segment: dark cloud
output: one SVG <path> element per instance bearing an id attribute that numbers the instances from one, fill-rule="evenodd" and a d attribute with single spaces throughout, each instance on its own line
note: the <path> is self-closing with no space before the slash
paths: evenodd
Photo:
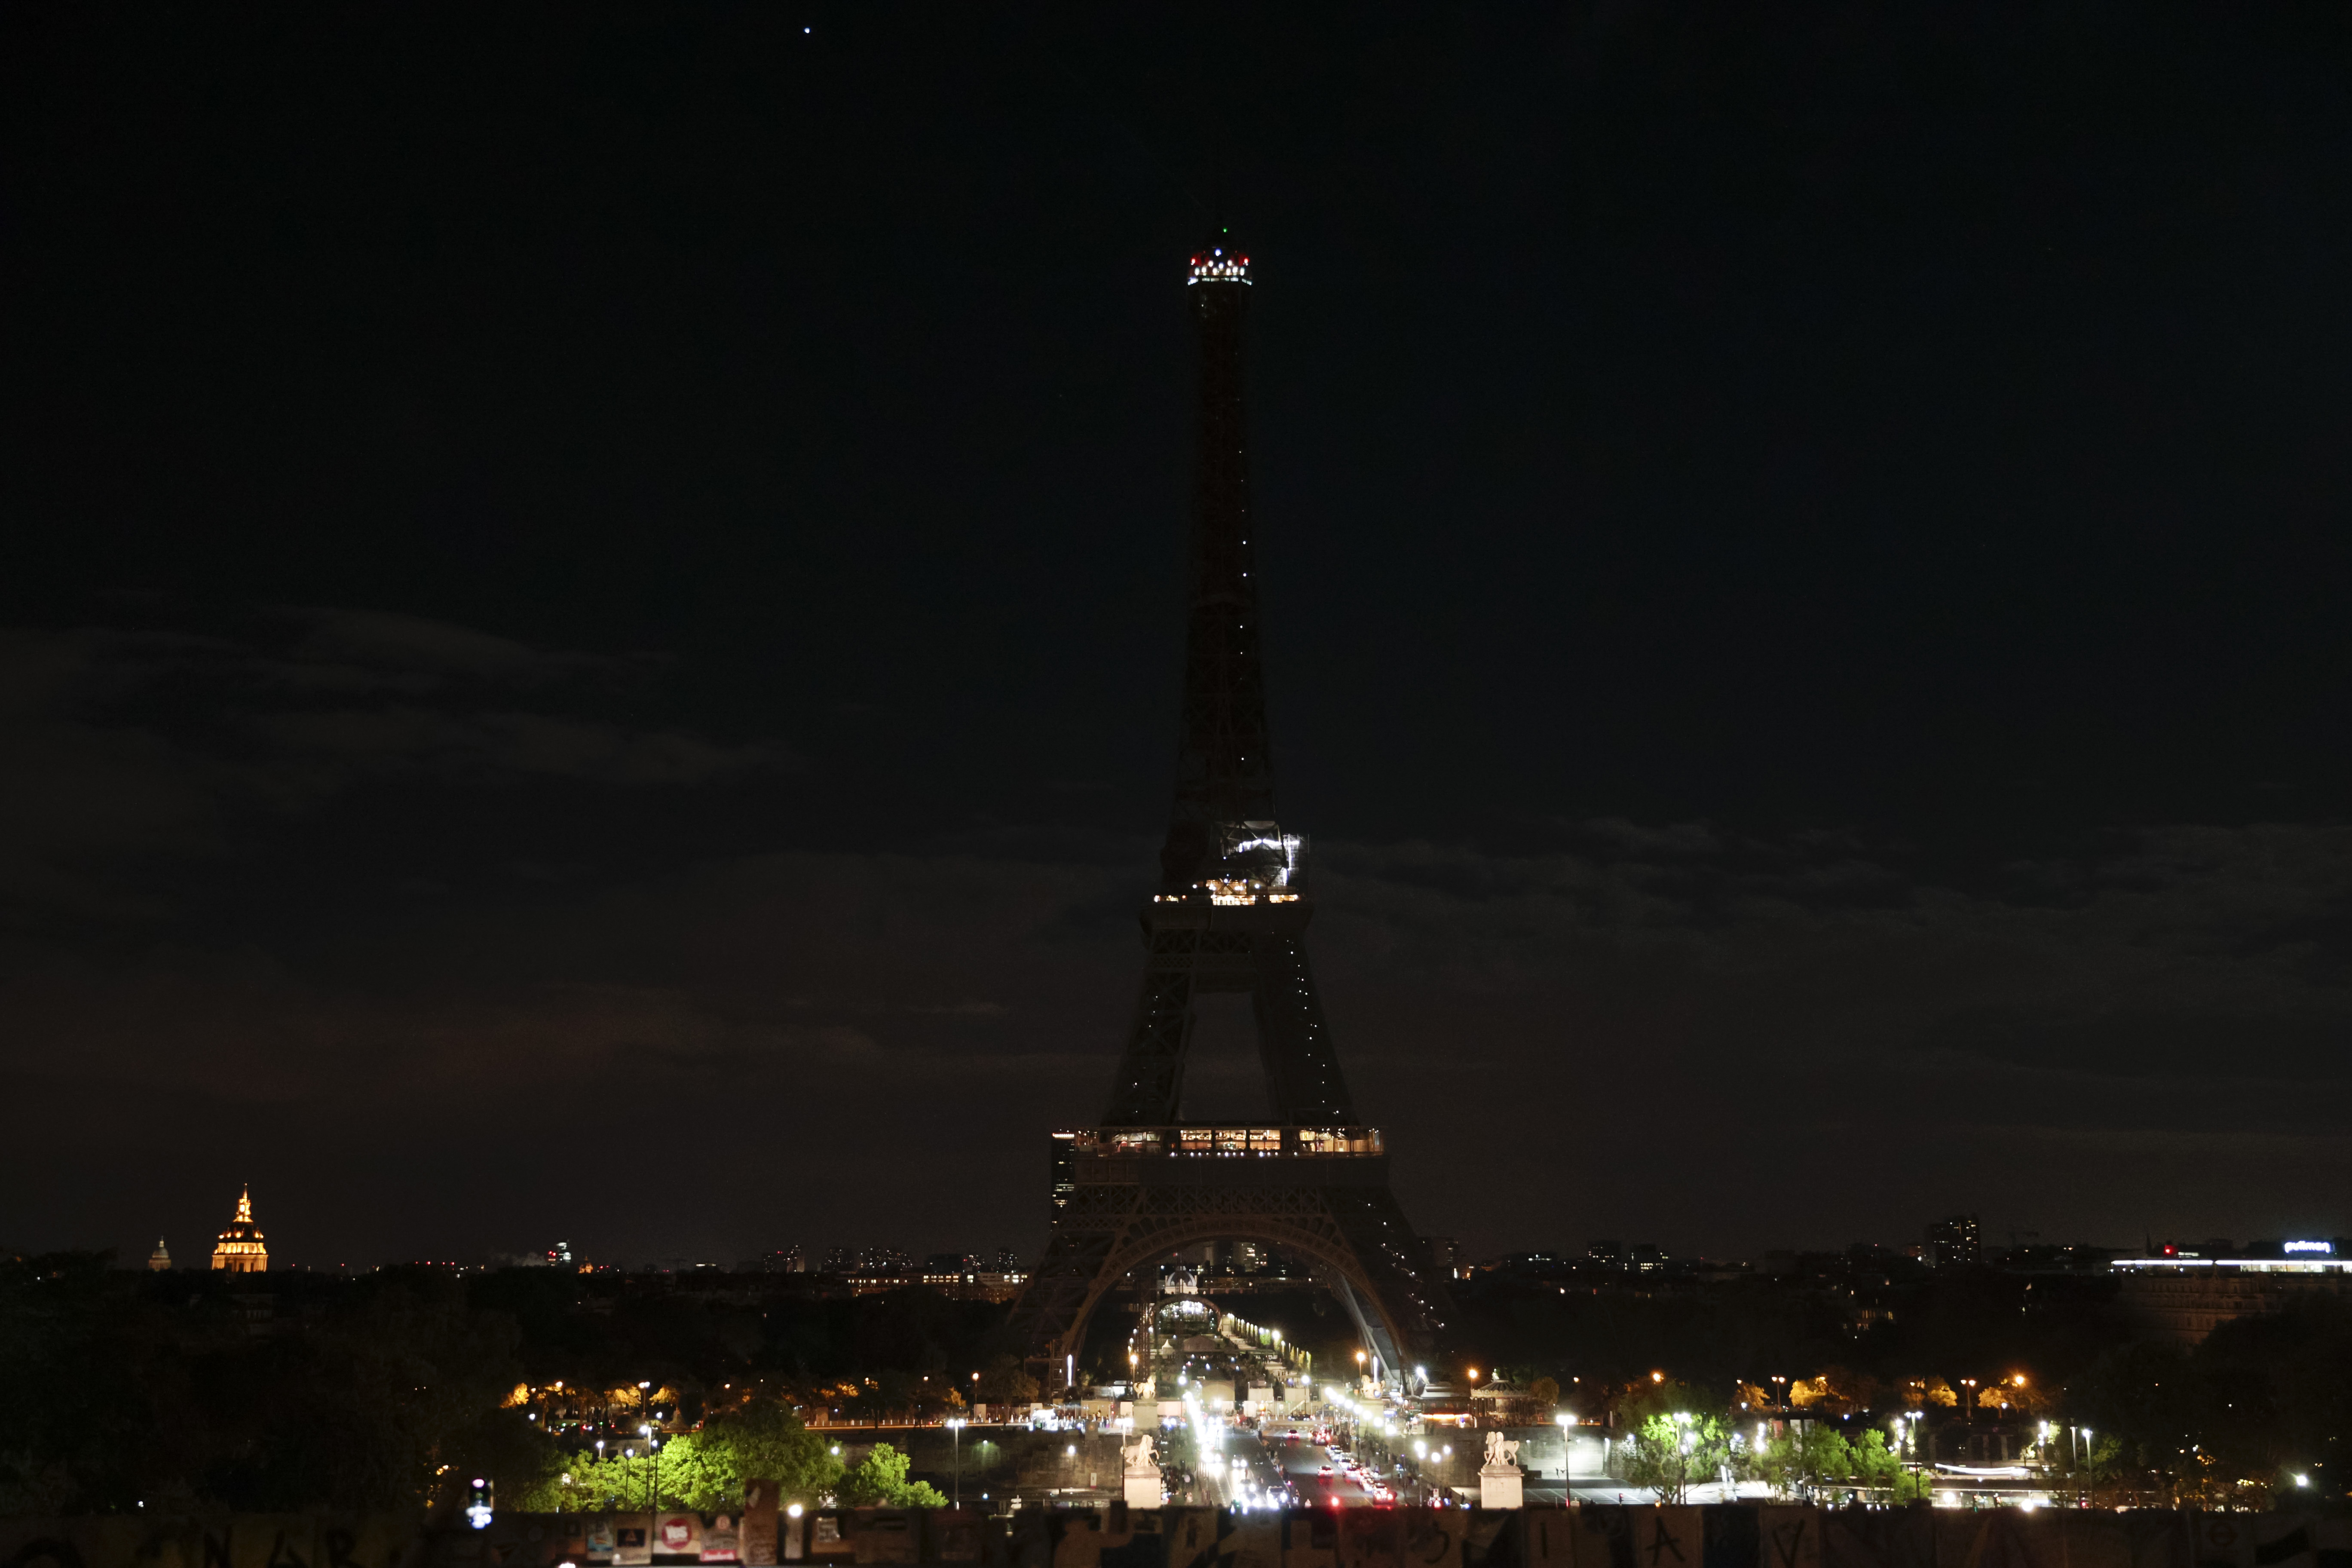
<path id="1" fill-rule="evenodd" d="M 2064 868 L 2070 900 L 1970 894 L 1906 878 L 1843 835 L 1769 843 L 1701 826 L 1580 828 L 1592 851 L 1513 856 L 1423 844 L 1322 847 L 1315 952 L 1361 1105 L 1391 1129 L 1407 1195 L 1428 1226 L 1491 1246 L 1530 1237 L 1526 1218 L 1498 1222 L 1482 1194 L 1570 1189 L 1580 1225 L 1654 1229 L 1675 1247 L 1717 1248 L 1904 1234 L 1911 1215 L 1966 1200 L 2043 1234 L 2119 1238 L 2189 1215 L 2221 1228 L 2234 1192 L 2292 1180 L 2316 1224 L 2343 1195 L 2330 1163 L 2348 1151 L 2330 1111 L 2352 1010 L 2325 926 L 2352 890 L 2352 837 L 2335 828 L 2160 829 Z M 972 852 L 788 853 L 717 859 L 559 899 L 437 907 L 410 920 L 394 951 L 280 958 L 251 944 L 192 937 L 108 962 L 13 943 L 5 973 L 14 1029 L 0 1065 L 25 1105 L 110 1105 L 158 1161 L 219 1164 L 175 1110 L 247 1126 L 245 1165 L 285 1126 L 333 1127 L 364 1145 L 395 1144 L 498 1184 L 457 1228 L 476 1246 L 519 1245 L 539 1226 L 630 1256 L 674 1247 L 657 1205 L 590 1204 L 533 1151 L 568 1127 L 627 1146 L 641 1118 L 674 1180 L 742 1180 L 747 1148 L 762 1150 L 758 1191 L 797 1192 L 887 1150 L 920 1150 L 922 1173 L 879 1178 L 909 1238 L 943 1247 L 1030 1234 L 1041 1132 L 1089 1117 L 1116 1053 L 1140 956 L 1130 915 L 1152 847 L 1136 839 L 1123 859 Z M 450 1244 L 446 1214 L 401 1211 L 398 1175 L 358 1167 L 334 1187 L 367 1221 L 293 1196 L 292 1232 L 357 1236 L 396 1255 Z M 823 1198 L 788 1211 L 712 1214 L 690 1227 L 705 1247 L 738 1252 L 842 1228 Z M 1192 1082 L 1204 1110 L 1253 1111 L 1255 1067 L 1208 1033 Z M 1783 1160 L 1811 1194 L 1801 1213 L 1763 1198 L 1738 1173 Z M 972 1178 L 951 1212 L 935 1203 L 940 1169 Z M 1823 879 L 1869 882 L 1871 898 L 1821 897 Z M 55 1156 L 37 1135 L 18 1158 Z"/>
<path id="2" fill-rule="evenodd" d="M 337 608 L 313 608 L 289 613 L 305 630 L 293 653 L 299 660 L 336 669 L 361 668 L 438 683 L 454 679 L 473 679 L 528 689 L 589 675 L 624 670 L 647 661 L 535 648 L 507 637 L 409 616 Z"/>
<path id="3" fill-rule="evenodd" d="M 632 722 L 594 710 L 614 706 L 610 678 L 646 663 L 541 650 L 455 626 L 394 616 L 310 611 L 264 617 L 262 635 L 247 641 L 176 632 L 96 627 L 0 634 L 0 749 L 16 761 L 0 779 L 0 898 L 84 914 L 155 914 L 153 897 L 121 879 L 147 858 L 221 857 L 231 852 L 239 812 L 313 811 L 340 793 L 386 779 L 483 785 L 555 778 L 614 787 L 688 786 L 798 766 L 790 751 L 772 740 L 725 745 L 675 727 Z M 527 710 L 512 705 L 522 691 L 538 691 L 556 710 Z"/>

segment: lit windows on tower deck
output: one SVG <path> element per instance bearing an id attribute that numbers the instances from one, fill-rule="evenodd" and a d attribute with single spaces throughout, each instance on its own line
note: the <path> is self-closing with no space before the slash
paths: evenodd
<path id="1" fill-rule="evenodd" d="M 1218 824 L 1219 846 L 1215 868 L 1181 893 L 1155 895 L 1154 902 L 1181 903 L 1204 895 L 1213 906 L 1237 906 L 1298 902 L 1305 884 L 1307 839 L 1303 835 L 1286 834 L 1271 820 Z"/>
<path id="2" fill-rule="evenodd" d="M 1235 282 L 1246 284 L 1250 281 L 1247 274 L 1248 259 L 1246 256 L 1230 256 L 1220 248 L 1202 254 L 1195 254 L 1191 260 L 1191 282 Z"/>
<path id="3" fill-rule="evenodd" d="M 1148 1156 L 1231 1158 L 1269 1158 L 1381 1155 L 1385 1151 L 1379 1129 L 1357 1126 L 1323 1127 L 1247 1124 L 1192 1124 L 1162 1127 L 1118 1127 L 1055 1133 L 1073 1159 Z"/>

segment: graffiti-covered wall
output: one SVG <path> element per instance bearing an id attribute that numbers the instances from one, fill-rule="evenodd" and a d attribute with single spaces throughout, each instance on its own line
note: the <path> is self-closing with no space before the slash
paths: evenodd
<path id="1" fill-rule="evenodd" d="M 1128 1510 L 1116 1504 L 1103 1511 L 1029 1511 L 1002 1519 L 965 1510 L 820 1510 L 793 1518 L 772 1513 L 498 1515 L 486 1529 L 426 1530 L 403 1521 L 250 1515 L 184 1519 L 105 1517 L 0 1519 L 0 1568 L 576 1568 L 709 1563 L 825 1564 L 973 1563 L 980 1568 L 2352 1568 L 2352 1520 L 2310 1515 L 2076 1510 L 1823 1510 L 1796 1506 L 1602 1507 L 1504 1511 L 1394 1508 L 1242 1514 L 1204 1509 Z"/>

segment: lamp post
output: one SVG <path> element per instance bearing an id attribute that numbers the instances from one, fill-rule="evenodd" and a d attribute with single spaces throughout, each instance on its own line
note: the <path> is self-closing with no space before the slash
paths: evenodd
<path id="1" fill-rule="evenodd" d="M 653 1428 L 649 1422 L 641 1426 L 641 1433 L 647 1437 L 649 1457 L 652 1460 L 648 1487 L 648 1511 L 658 1511 L 658 1446 L 652 1437 Z"/>
<path id="2" fill-rule="evenodd" d="M 961 1477 L 960 1447 L 961 1432 L 967 1423 L 963 1418 L 950 1417 L 944 1423 L 951 1430 L 954 1457 L 953 1477 L 953 1491 L 954 1506 L 961 1508 L 960 1480 Z"/>
<path id="3" fill-rule="evenodd" d="M 1563 1507 L 1572 1504 L 1571 1464 L 1572 1451 L 1570 1430 L 1576 1422 L 1572 1413 L 1562 1412 L 1556 1415 L 1555 1421 L 1561 1430 L 1563 1448 L 1562 1464 L 1563 1486 Z"/>

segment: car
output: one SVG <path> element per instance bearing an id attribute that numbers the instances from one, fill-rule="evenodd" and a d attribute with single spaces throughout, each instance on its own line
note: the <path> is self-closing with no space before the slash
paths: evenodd
<path id="1" fill-rule="evenodd" d="M 1318 1473 L 1322 1477 L 1330 1477 L 1333 1473 L 1333 1468 L 1329 1463 L 1322 1465 Z"/>

